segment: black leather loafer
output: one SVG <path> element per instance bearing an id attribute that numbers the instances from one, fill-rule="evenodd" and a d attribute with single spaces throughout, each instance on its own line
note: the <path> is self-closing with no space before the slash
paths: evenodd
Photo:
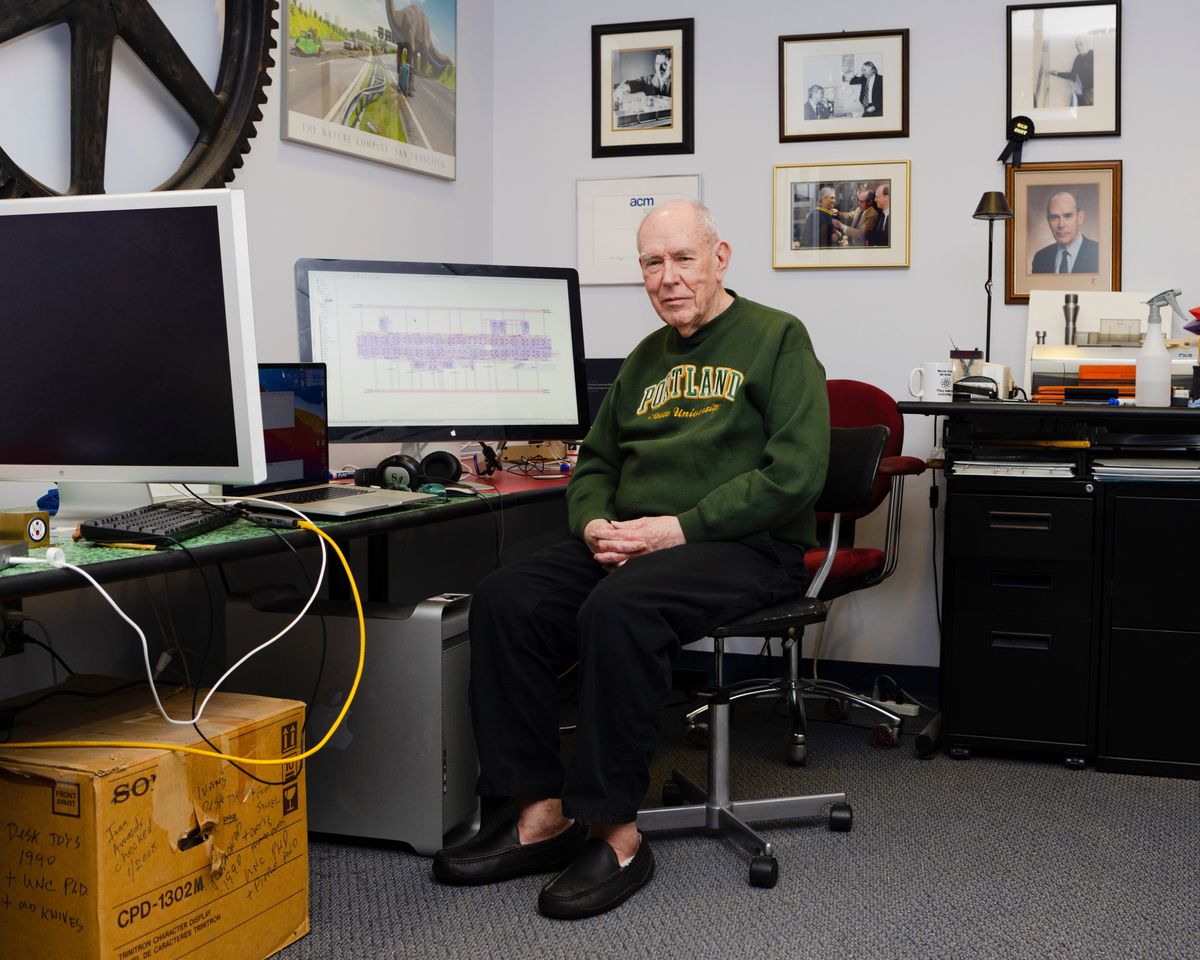
<path id="1" fill-rule="evenodd" d="M 520 844 L 516 820 L 510 820 L 488 835 L 474 838 L 457 847 L 441 850 L 435 855 L 432 866 L 433 877 L 442 883 L 457 885 L 488 884 L 527 875 L 560 871 L 576 857 L 586 841 L 586 828 L 577 821 L 558 835 L 546 840 L 530 844 Z"/>
<path id="2" fill-rule="evenodd" d="M 541 892 L 538 903 L 540 912 L 546 916 L 559 919 L 577 919 L 601 914 L 621 904 L 653 877 L 655 866 L 654 857 L 644 835 L 633 861 L 624 868 L 620 867 L 615 853 L 606 841 L 598 839 L 588 840 L 582 851 L 570 866 L 548 883 Z"/>

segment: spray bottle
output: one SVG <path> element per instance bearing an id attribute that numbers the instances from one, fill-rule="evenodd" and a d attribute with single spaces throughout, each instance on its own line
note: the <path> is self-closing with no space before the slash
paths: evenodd
<path id="1" fill-rule="evenodd" d="M 1186 320 L 1175 298 L 1181 294 L 1180 290 L 1166 290 L 1148 300 L 1149 312 L 1144 342 L 1136 360 L 1135 404 L 1139 407 L 1169 407 L 1171 400 L 1171 359 L 1164 342 L 1160 309 L 1168 305 L 1182 318 Z"/>

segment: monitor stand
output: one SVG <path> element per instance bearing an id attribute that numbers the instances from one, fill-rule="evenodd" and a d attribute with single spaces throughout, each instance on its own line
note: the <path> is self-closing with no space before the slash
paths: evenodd
<path id="1" fill-rule="evenodd" d="M 120 482 L 59 481 L 57 485 L 60 499 L 59 511 L 53 519 L 53 523 L 72 522 L 100 519 L 126 510 L 151 504 L 153 498 L 148 483 Z"/>

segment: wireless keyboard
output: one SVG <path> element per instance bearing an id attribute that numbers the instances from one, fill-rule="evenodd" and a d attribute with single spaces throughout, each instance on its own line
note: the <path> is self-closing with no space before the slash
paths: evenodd
<path id="1" fill-rule="evenodd" d="M 153 504 L 129 510 L 96 520 L 80 523 L 79 531 L 82 538 L 95 542 L 113 542 L 128 541 L 151 542 L 161 537 L 164 541 L 184 540 L 231 523 L 237 519 L 236 513 L 211 506 L 185 503 Z"/>

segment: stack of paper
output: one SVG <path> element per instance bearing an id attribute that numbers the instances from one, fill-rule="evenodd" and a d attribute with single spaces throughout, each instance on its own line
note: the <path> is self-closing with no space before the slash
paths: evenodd
<path id="1" fill-rule="evenodd" d="M 1001 477 L 1008 476 L 1058 478 L 1069 478 L 1075 476 L 1075 464 L 1067 462 L 1038 462 L 990 461 L 973 460 L 953 462 L 952 473 L 956 475 L 969 476 L 992 476 Z"/>
<path id="2" fill-rule="evenodd" d="M 1095 480 L 1171 480 L 1197 482 L 1200 478 L 1200 460 L 1196 459 L 1189 460 L 1164 458 L 1125 458 L 1119 459 L 1097 460 L 1093 463 L 1092 473 Z"/>

